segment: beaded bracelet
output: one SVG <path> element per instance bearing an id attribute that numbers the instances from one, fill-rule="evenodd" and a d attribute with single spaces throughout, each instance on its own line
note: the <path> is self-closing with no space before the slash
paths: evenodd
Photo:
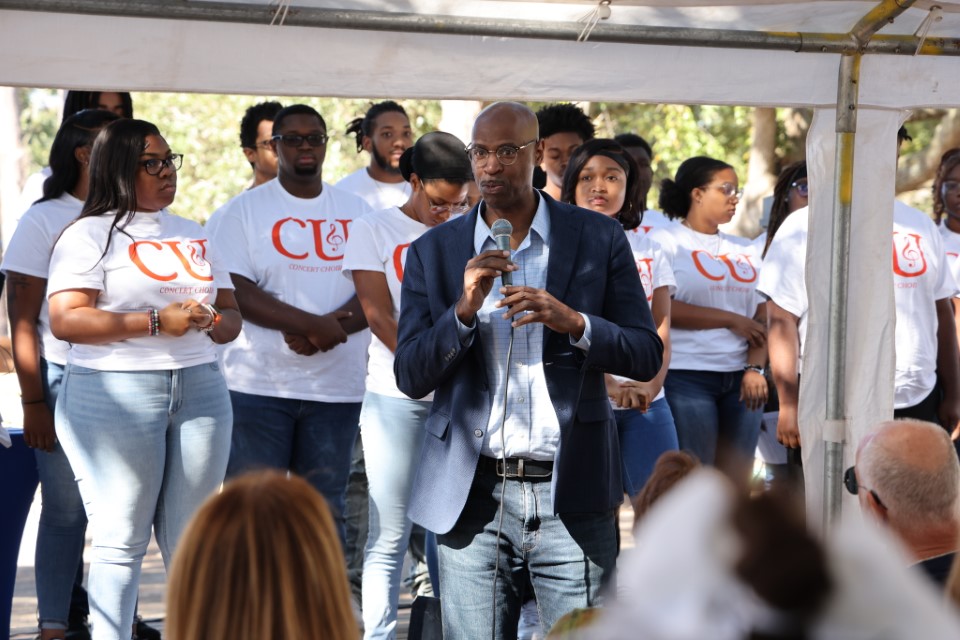
<path id="1" fill-rule="evenodd" d="M 149 313 L 148 335 L 152 336 L 156 336 L 160 334 L 160 320 L 159 311 L 156 309 L 150 309 Z"/>

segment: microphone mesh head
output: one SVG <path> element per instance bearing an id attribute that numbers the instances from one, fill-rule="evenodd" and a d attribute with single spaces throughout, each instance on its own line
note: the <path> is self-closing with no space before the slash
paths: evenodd
<path id="1" fill-rule="evenodd" d="M 495 237 L 502 236 L 510 236 L 512 233 L 512 224 L 507 220 L 503 218 L 498 218 L 493 224 L 491 228 L 492 235 Z"/>

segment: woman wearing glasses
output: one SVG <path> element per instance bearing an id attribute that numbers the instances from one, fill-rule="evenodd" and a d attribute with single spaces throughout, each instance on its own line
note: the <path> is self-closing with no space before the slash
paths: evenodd
<path id="1" fill-rule="evenodd" d="M 53 250 L 48 285 L 51 328 L 56 337 L 71 344 L 56 413 L 56 429 L 78 481 L 93 537 L 93 555 L 89 583 L 93 637 L 98 640 L 130 638 L 141 563 L 153 527 L 166 564 L 188 519 L 205 497 L 214 492 L 224 477 L 230 440 L 231 408 L 224 380 L 218 368 L 214 344 L 233 340 L 241 325 L 228 274 L 216 263 L 202 228 L 196 223 L 173 215 L 166 209 L 174 200 L 182 155 L 174 154 L 155 126 L 141 120 L 119 120 L 102 129 L 91 152 L 89 192 L 79 218 L 64 230 Z"/>
<path id="2" fill-rule="evenodd" d="M 762 256 L 765 256 L 772 240 L 782 224 L 791 213 L 808 205 L 809 190 L 807 176 L 807 167 L 805 161 L 799 161 L 782 168 L 774 188 L 767 231 L 756 238 L 755 245 L 762 250 Z"/>
<path id="3" fill-rule="evenodd" d="M 660 247 L 645 234 L 626 233 L 658 332 L 664 344 L 663 364 L 656 377 L 648 381 L 635 381 L 605 373 L 607 389 L 616 418 L 620 443 L 624 489 L 631 498 L 635 497 L 645 484 L 661 454 L 678 448 L 676 428 L 670 409 L 663 392 L 663 384 L 670 360 L 670 301 L 676 285 L 673 273 Z M 615 140 L 593 139 L 578 147 L 571 157 L 563 178 L 561 200 L 619 220 L 625 232 L 636 228 L 642 223 L 643 208 L 638 164 Z"/>
<path id="4" fill-rule="evenodd" d="M 765 331 L 760 301 L 756 288 L 760 257 L 750 241 L 720 232 L 719 226 L 730 221 L 742 194 L 735 171 L 727 163 L 707 157 L 694 157 L 681 164 L 674 179 L 662 181 L 659 204 L 666 214 L 681 223 L 652 231 L 651 238 L 662 246 L 675 275 L 677 287 L 671 307 L 672 358 L 665 382 L 666 396 L 676 423 L 680 447 L 697 455 L 706 464 L 715 464 L 718 452 L 735 454 L 727 468 L 747 476 L 757 442 L 767 387 L 763 369 L 766 363 Z"/>
<path id="5" fill-rule="evenodd" d="M 400 293 L 406 251 L 410 244 L 427 230 L 467 210 L 468 185 L 473 179 L 471 167 L 462 142 L 450 133 L 434 132 L 424 135 L 400 157 L 400 171 L 413 190 L 405 204 L 368 214 L 354 221 L 345 255 L 342 273 L 352 279 L 372 332 L 366 382 L 360 422 L 369 487 L 370 501 L 369 533 L 365 552 L 362 606 L 366 639 L 395 637 L 401 568 L 412 525 L 406 513 L 424 434 L 423 428 L 430 406 L 431 395 L 422 400 L 412 400 L 397 389 L 393 366 L 400 306 Z"/>

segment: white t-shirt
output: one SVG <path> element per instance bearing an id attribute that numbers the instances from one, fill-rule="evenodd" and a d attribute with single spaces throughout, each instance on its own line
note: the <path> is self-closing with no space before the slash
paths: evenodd
<path id="1" fill-rule="evenodd" d="M 948 266 L 951 273 L 956 283 L 960 286 L 960 234 L 951 231 L 946 225 L 944 219 L 939 228 L 942 238 Z"/>
<path id="2" fill-rule="evenodd" d="M 644 213 L 640 225 L 628 233 L 628 237 L 634 233 L 649 234 L 653 229 L 657 229 L 675 224 L 677 223 L 658 210 L 648 209 Z"/>
<path id="3" fill-rule="evenodd" d="M 215 301 L 218 289 L 233 289 L 227 270 L 219 262 L 200 224 L 163 211 L 156 213 L 137 213 L 121 232 L 113 232 L 107 254 L 101 260 L 114 216 L 110 214 L 83 218 L 66 228 L 54 248 L 49 268 L 48 296 L 67 289 L 94 289 L 100 291 L 96 301 L 96 309 L 114 312 L 144 312 L 152 308 L 159 310 L 172 303 L 193 299 L 202 303 Z M 68 355 L 69 363 L 100 370 L 137 371 L 185 368 L 214 361 L 216 357 L 215 345 L 205 333 L 190 329 L 181 338 L 167 335 L 136 337 L 104 344 L 73 344 Z"/>
<path id="4" fill-rule="evenodd" d="M 404 180 L 398 183 L 388 183 L 377 181 L 370 176 L 366 168 L 362 168 L 345 177 L 336 183 L 336 187 L 363 198 L 370 206 L 372 210 L 382 210 L 391 207 L 403 205 L 408 199 L 412 192 L 410 184 Z"/>
<path id="5" fill-rule="evenodd" d="M 367 271 L 383 273 L 387 281 L 395 320 L 399 319 L 402 276 L 408 248 L 412 242 L 430 228 L 406 215 L 399 208 L 393 207 L 362 216 L 353 223 L 343 263 L 343 275 L 352 279 L 352 271 Z M 372 335 L 368 355 L 366 385 L 368 391 L 391 397 L 408 398 L 397 387 L 393 370 L 394 354 L 380 339 Z M 432 401 L 432 393 L 423 399 Z"/>
<path id="6" fill-rule="evenodd" d="M 675 299 L 689 304 L 728 311 L 750 318 L 755 315 L 758 304 L 763 301 L 755 291 L 761 261 L 750 240 L 720 232 L 714 235 L 698 233 L 681 224 L 673 224 L 650 233 L 651 239 L 660 244 L 673 270 L 677 285 Z M 726 328 L 694 330 L 678 328 L 674 325 L 671 329 L 672 356 L 669 369 L 728 372 L 741 370 L 747 362 L 748 343 L 745 339 Z"/>
<path id="7" fill-rule="evenodd" d="M 653 292 L 660 287 L 667 287 L 670 295 L 674 295 L 676 288 L 676 281 L 670 264 L 660 246 L 645 233 L 635 233 L 631 230 L 625 232 L 633 254 L 648 303 L 652 305 Z M 625 377 L 614 375 L 614 379 L 622 382 L 629 379 Z M 662 388 L 654 401 L 664 397 L 664 392 Z M 619 408 L 611 400 L 611 405 L 615 410 Z"/>
<path id="8" fill-rule="evenodd" d="M 370 208 L 358 197 L 325 183 L 319 197 L 308 199 L 298 198 L 288 193 L 277 179 L 238 195 L 226 204 L 213 231 L 213 240 L 229 252 L 225 257 L 230 272 L 249 279 L 265 292 L 277 299 L 309 313 L 326 314 L 342 306 L 356 294 L 352 282 L 341 276 L 343 256 L 353 221 Z M 367 330 L 350 335 L 347 342 L 327 351 L 308 356 L 298 355 L 285 344 L 282 332 L 262 327 L 247 320 L 239 337 L 222 351 L 228 388 L 235 391 L 265 396 L 325 402 L 360 402 L 364 391 L 365 356 L 370 334 Z"/>
<path id="9" fill-rule="evenodd" d="M 46 280 L 49 274 L 50 258 L 54 245 L 65 227 L 78 216 L 84 203 L 68 193 L 59 198 L 39 203 L 30 207 L 20 220 L 5 253 L 0 268 L 4 273 L 15 272 Z M 48 302 L 44 296 L 38 320 L 38 333 L 40 340 L 40 355 L 49 361 L 61 365 L 65 365 L 70 344 L 54 337 L 50 329 Z"/>
<path id="10" fill-rule="evenodd" d="M 946 264 L 942 238 L 935 225 L 925 214 L 902 203 L 894 202 L 894 211 L 892 263 L 896 320 L 895 342 L 896 362 L 894 407 L 898 409 L 916 405 L 930 393 L 936 384 L 937 332 L 935 301 L 956 296 L 959 291 Z M 801 346 L 805 338 L 807 299 L 804 284 L 808 209 L 801 209 L 791 215 L 777 233 L 765 262 L 761 291 L 786 310 L 801 318 L 800 329 Z"/>

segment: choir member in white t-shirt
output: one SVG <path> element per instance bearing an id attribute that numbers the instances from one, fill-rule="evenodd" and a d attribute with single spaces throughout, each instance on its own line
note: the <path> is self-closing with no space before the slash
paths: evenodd
<path id="1" fill-rule="evenodd" d="M 946 254 L 947 263 L 956 282 L 960 285 L 960 148 L 954 148 L 944 153 L 932 188 L 934 218 L 938 222 Z M 960 301 L 953 299 L 953 307 L 958 336 L 960 336 Z"/>
<path id="2" fill-rule="evenodd" d="M 736 173 L 727 163 L 707 157 L 695 157 L 682 162 L 674 180 L 666 179 L 661 184 L 659 204 L 667 215 L 681 222 L 652 232 L 651 238 L 660 244 L 674 270 L 677 286 L 671 310 L 672 359 L 665 383 L 666 396 L 676 423 L 681 448 L 691 451 L 707 464 L 715 464 L 718 452 L 731 454 L 731 468 L 748 475 L 759 435 L 762 408 L 768 392 L 765 378 L 766 338 L 762 317 L 763 307 L 755 289 L 761 260 L 751 241 L 721 232 L 718 226 L 731 221 L 741 194 Z"/>
<path id="3" fill-rule="evenodd" d="M 314 108 L 299 103 L 282 109 L 274 118 L 272 141 L 278 157 L 278 178 L 232 198 L 219 214 L 212 238 L 217 245 L 230 248 L 227 260 L 245 322 L 241 336 L 224 350 L 222 356 L 234 411 L 233 433 L 227 474 L 230 478 L 256 468 L 286 469 L 305 477 L 329 502 L 343 540 L 344 495 L 364 392 L 365 356 L 370 336 L 353 284 L 341 275 L 342 261 L 354 219 L 370 211 L 363 199 L 324 182 L 322 173 L 328 137 L 325 120 Z"/>
<path id="4" fill-rule="evenodd" d="M 69 625 L 72 589 L 82 557 L 87 520 L 73 471 L 55 432 L 54 411 L 70 345 L 55 338 L 51 332 L 46 296 L 49 261 L 53 247 L 62 230 L 79 215 L 87 194 L 89 158 L 94 139 L 102 127 L 119 118 L 111 111 L 88 109 L 66 118 L 58 131 L 51 148 L 50 163 L 51 174 L 44 184 L 44 194 L 22 217 L 3 257 L 2 270 L 7 278 L 7 300 L 15 367 L 20 387 L 25 443 L 36 450 L 36 462 L 41 481 L 42 504 L 37 537 L 35 571 L 41 640 L 64 638 Z"/>
<path id="5" fill-rule="evenodd" d="M 50 323 L 54 336 L 71 344 L 55 414 L 56 430 L 77 479 L 89 521 L 93 543 L 89 590 L 94 639 L 122 640 L 131 636 L 141 563 L 153 529 L 165 562 L 169 562 L 183 529 L 196 508 L 221 485 L 226 467 L 231 425 L 230 399 L 218 366 L 215 344 L 234 340 L 242 325 L 228 274 L 198 223 L 171 214 L 167 209 L 174 200 L 182 155 L 174 154 L 153 123 L 123 118 L 104 127 L 91 151 L 89 191 L 79 218 L 65 229 L 53 249 L 48 282 Z"/>
<path id="6" fill-rule="evenodd" d="M 638 198 L 638 205 L 643 213 L 641 223 L 632 232 L 637 233 L 648 233 L 654 229 L 662 227 L 672 223 L 661 211 L 647 208 L 647 198 L 654 179 L 653 161 L 654 153 L 650 144 L 639 135 L 631 133 L 615 135 L 614 140 L 618 142 L 636 162 L 639 168 L 640 186 Z"/>
<path id="7" fill-rule="evenodd" d="M 670 359 L 670 304 L 676 285 L 672 270 L 659 246 L 644 233 L 632 233 L 642 222 L 639 171 L 635 162 L 618 142 L 607 139 L 594 139 L 584 143 L 571 156 L 563 181 L 562 200 L 616 219 L 624 228 L 659 335 L 664 345 L 663 365 L 657 375 L 650 381 L 635 381 L 605 373 L 607 389 L 618 427 L 625 492 L 633 499 L 645 484 L 660 454 L 678 448 L 676 427 L 663 391 L 663 385 Z"/>
<path id="8" fill-rule="evenodd" d="M 414 401 L 397 389 L 393 368 L 400 304 L 400 292 L 407 247 L 427 230 L 467 210 L 467 184 L 474 179 L 463 141 L 445 132 L 431 132 L 421 138 L 401 156 L 400 170 L 412 186 L 412 194 L 405 204 L 365 215 L 354 222 L 344 259 L 343 274 L 352 279 L 373 335 L 370 345 L 365 392 L 360 422 L 369 488 L 371 514 L 363 574 L 363 613 L 366 638 L 390 637 L 395 634 L 401 570 L 411 528 L 407 507 L 425 433 L 424 426 L 433 395 Z"/>
<path id="9" fill-rule="evenodd" d="M 357 152 L 365 151 L 370 154 L 369 165 L 358 170 L 341 179 L 335 186 L 359 196 L 365 200 L 374 211 L 403 204 L 411 194 L 410 184 L 403 179 L 399 167 L 399 160 L 403 152 L 413 144 L 413 133 L 408 116 L 402 106 L 390 99 L 371 106 L 363 117 L 354 119 L 347 128 L 346 133 L 356 137 Z"/>

